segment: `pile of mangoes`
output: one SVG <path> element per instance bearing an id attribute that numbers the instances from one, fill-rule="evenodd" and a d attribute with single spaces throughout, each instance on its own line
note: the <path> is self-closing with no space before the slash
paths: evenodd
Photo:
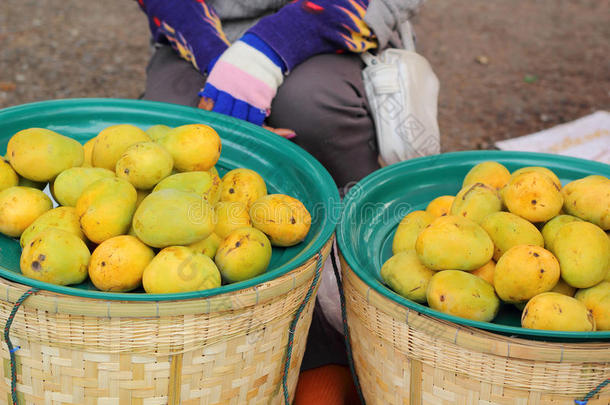
<path id="1" fill-rule="evenodd" d="M 523 328 L 565 331 L 583 331 L 610 330 L 610 202 L 610 179 L 599 175 L 593 175 L 570 182 L 563 187 L 555 173 L 545 167 L 523 167 L 512 173 L 498 162 L 488 161 L 476 165 L 465 176 L 461 189 L 456 196 L 445 195 L 434 199 L 425 209 L 411 212 L 402 219 L 394 236 L 392 250 L 394 255 L 382 265 L 381 277 L 392 290 L 404 297 L 445 313 L 473 320 L 492 322 L 502 305 L 510 304 L 522 311 L 521 324 Z"/>
<path id="2" fill-rule="evenodd" d="M 249 279 L 265 272 L 271 260 L 272 246 L 287 247 L 303 242 L 309 231 L 312 216 L 298 199 L 282 194 L 268 194 L 265 180 L 253 170 L 240 168 L 229 171 L 221 179 L 215 166 L 221 154 L 221 140 L 214 128 L 200 123 L 172 128 L 156 124 L 145 131 L 128 123 L 106 127 L 83 146 L 75 140 L 48 129 L 30 128 L 15 133 L 8 142 L 6 159 L 0 159 L 0 232 L 10 237 L 19 238 L 22 249 L 20 263 L 21 273 L 34 279 L 60 285 L 80 284 L 88 278 L 101 291 L 127 292 L 143 287 L 147 293 L 175 293 L 202 290 Z M 57 205 L 42 190 L 48 185 Z"/>

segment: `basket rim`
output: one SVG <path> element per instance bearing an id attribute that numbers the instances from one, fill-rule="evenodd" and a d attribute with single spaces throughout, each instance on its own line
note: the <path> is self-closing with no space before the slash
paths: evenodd
<path id="1" fill-rule="evenodd" d="M 295 144 L 256 125 L 228 116 L 191 107 L 155 101 L 112 98 L 68 98 L 35 102 L 8 107 L 0 110 L 0 116 L 4 119 L 16 117 L 27 112 L 39 112 L 40 108 L 60 112 L 69 109 L 76 111 L 96 108 L 103 111 L 118 110 L 123 114 L 144 112 L 161 117 L 172 117 L 180 115 L 190 118 L 213 119 L 216 127 L 222 127 L 231 131 L 241 131 L 260 142 L 269 146 L 279 147 L 298 157 L 310 174 L 315 176 L 315 182 L 324 194 L 328 197 L 328 201 L 324 201 L 330 212 L 339 206 L 340 196 L 334 181 L 326 169 L 310 154 Z M 330 213 L 323 218 L 323 225 L 318 237 L 311 242 L 296 260 L 273 269 L 251 279 L 207 290 L 182 293 L 154 294 L 122 293 L 111 293 L 94 290 L 87 290 L 41 282 L 11 271 L 0 266 L 0 277 L 28 286 L 61 294 L 89 298 L 122 301 L 171 301 L 210 297 L 221 294 L 242 290 L 277 278 L 303 265 L 320 251 L 335 231 L 338 216 Z"/>
<path id="2" fill-rule="evenodd" d="M 351 221 L 349 217 L 350 212 L 357 204 L 359 199 L 369 190 L 383 183 L 384 179 L 399 175 L 406 170 L 433 166 L 439 163 L 448 164 L 461 162 L 465 159 L 482 159 L 487 160 L 524 158 L 533 161 L 544 159 L 551 159 L 567 167 L 572 167 L 576 165 L 584 166 L 594 171 L 610 174 L 610 166 L 603 163 L 566 156 L 543 153 L 487 150 L 483 151 L 465 151 L 445 153 L 437 155 L 416 158 L 387 166 L 370 174 L 364 178 L 348 192 L 343 201 L 343 213 L 336 232 L 337 242 L 338 247 L 346 262 L 358 277 L 372 289 L 384 297 L 401 305 L 426 315 L 461 325 L 507 334 L 564 340 L 568 341 L 573 340 L 610 339 L 610 331 L 580 332 L 553 331 L 525 328 L 470 320 L 440 312 L 423 305 L 407 299 L 394 292 L 370 275 L 361 267 L 351 246 L 350 241 L 351 233 L 349 227 Z"/>

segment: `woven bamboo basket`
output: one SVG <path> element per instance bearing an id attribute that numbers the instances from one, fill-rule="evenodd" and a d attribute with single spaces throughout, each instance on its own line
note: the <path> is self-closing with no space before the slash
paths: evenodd
<path id="1" fill-rule="evenodd" d="M 10 327 L 10 339 L 16 347 L 17 393 L 20 404 L 275 404 L 284 402 L 283 380 L 285 363 L 289 354 L 289 368 L 286 378 L 289 399 L 293 398 L 315 301 L 321 264 L 328 255 L 331 243 L 330 239 L 318 254 L 299 267 L 280 277 L 254 287 L 201 299 L 176 301 L 148 302 L 102 301 L 41 291 L 24 300 Z M 4 326 L 15 303 L 30 287 L 0 279 L 0 321 Z M 3 366 L 0 370 L 0 403 L 11 403 L 11 379 L 10 356 L 5 344 L 0 349 Z M 296 326 L 290 351 L 288 350 L 290 325 L 297 315 L 297 309 L 307 301 Z M 312 287 L 313 294 L 306 296 Z"/>
<path id="2" fill-rule="evenodd" d="M 340 255 L 348 323 L 356 372 L 367 405 L 379 404 L 444 405 L 464 404 L 507 405 L 574 405 L 574 399 L 581 398 L 610 376 L 610 343 L 551 343 L 510 337 L 429 317 L 386 298 L 363 282 Z M 605 389 L 589 400 L 588 405 L 610 405 L 610 389 Z"/>

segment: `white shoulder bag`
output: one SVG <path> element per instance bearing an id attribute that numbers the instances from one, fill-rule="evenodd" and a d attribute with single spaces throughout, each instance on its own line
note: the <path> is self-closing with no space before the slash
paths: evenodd
<path id="1" fill-rule="evenodd" d="M 369 102 L 375 124 L 381 164 L 386 165 L 417 157 L 440 153 L 440 136 L 437 119 L 437 105 L 439 86 L 439 81 L 427 60 L 415 51 L 410 22 L 402 23 L 400 35 L 406 49 L 389 48 L 376 55 L 366 52 L 361 55 L 366 65 L 363 71 L 363 78 L 366 95 Z"/>

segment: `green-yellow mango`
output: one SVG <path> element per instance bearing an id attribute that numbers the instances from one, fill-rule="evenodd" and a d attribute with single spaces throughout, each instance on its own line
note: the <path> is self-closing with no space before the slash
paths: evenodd
<path id="1" fill-rule="evenodd" d="M 221 238 L 223 239 L 231 232 L 236 229 L 244 227 L 251 227 L 252 225 L 248 210 L 243 203 L 236 201 L 231 202 L 227 201 L 219 201 L 214 207 L 216 218 L 216 223 L 214 232 Z"/>
<path id="2" fill-rule="evenodd" d="M 166 189 L 150 193 L 140 204 L 133 217 L 133 227 L 138 238 L 151 247 L 161 248 L 174 245 L 188 245 L 206 238 L 214 231 L 215 221 L 213 207 L 199 195 L 174 189 Z"/>
<path id="3" fill-rule="evenodd" d="M 471 271 L 481 267 L 492 259 L 494 248 L 492 240 L 484 230 L 478 224 L 466 218 L 451 215 L 437 218 L 428 226 L 421 231 L 415 243 L 415 249 L 422 264 L 433 270 L 446 270 L 451 269 Z"/>
<path id="4" fill-rule="evenodd" d="M 221 277 L 218 269 L 213 261 L 208 256 L 194 252 L 185 246 L 171 246 L 163 249 L 156 255 L 144 270 L 142 282 L 144 288 L 147 293 L 155 294 L 180 293 L 205 290 L 221 286 Z"/>
<path id="5" fill-rule="evenodd" d="M 171 127 L 161 124 L 157 124 L 159 125 L 154 125 L 150 127 L 145 131 L 152 141 L 158 142 L 160 140 L 166 136 L 167 134 L 171 129 Z"/>
<path id="6" fill-rule="evenodd" d="M 582 220 L 578 218 L 570 215 L 559 215 L 546 222 L 542 228 L 541 233 L 544 239 L 544 245 L 547 250 L 552 251 L 554 250 L 554 241 L 557 233 L 560 228 L 567 223 L 578 221 Z"/>
<path id="7" fill-rule="evenodd" d="M 385 283 L 394 291 L 405 298 L 421 303 L 426 303 L 426 293 L 429 282 L 435 272 L 422 265 L 413 249 L 408 251 L 402 251 L 393 256 L 384 263 L 381 269 L 381 276 Z"/>
<path id="8" fill-rule="evenodd" d="M 311 224 L 311 215 L 303 204 L 298 199 L 282 194 L 270 194 L 262 197 L 255 201 L 250 208 L 249 213 L 253 226 L 266 234 L 269 238 L 272 245 L 282 247 L 293 246 L 303 241 L 306 237 L 309 231 Z"/>
<path id="9" fill-rule="evenodd" d="M 80 227 L 80 224 L 78 216 L 74 207 L 58 207 L 45 212 L 40 216 L 25 229 L 20 238 L 20 244 L 22 248 L 29 243 L 41 232 L 49 228 L 55 228 L 63 230 L 73 234 L 77 236 L 81 239 L 85 240 L 85 237 Z"/>
<path id="10" fill-rule="evenodd" d="M 56 228 L 50 228 L 41 232 L 28 244 L 24 247 L 20 261 L 21 274 L 33 279 L 58 285 L 65 285 L 82 283 L 87 277 L 87 269 L 90 257 L 90 252 L 83 240 L 72 233 Z"/>
<path id="11" fill-rule="evenodd" d="M 520 174 L 534 172 L 544 175 L 551 179 L 553 183 L 557 186 L 557 189 L 561 189 L 562 186 L 560 180 L 554 172 L 547 168 L 538 166 L 532 166 L 528 167 L 524 167 L 517 170 L 512 173 L 511 179 L 516 177 L 520 175 Z"/>
<path id="12" fill-rule="evenodd" d="M 558 231 L 554 240 L 554 248 L 553 252 L 559 261 L 561 269 L 561 277 L 570 285 L 577 288 L 589 288 L 605 279 L 610 263 L 610 242 L 606 234 L 597 226 L 587 221 L 565 223 Z"/>
<path id="13" fill-rule="evenodd" d="M 117 177 L 122 178 L 128 181 L 135 187 L 140 190 L 147 190 L 151 189 L 158 183 L 171 174 L 173 166 L 173 160 L 170 154 L 162 147 L 156 143 L 152 142 L 140 142 L 128 147 L 117 162 L 115 170 Z"/>
<path id="14" fill-rule="evenodd" d="M 492 187 L 498 190 L 504 187 L 508 182 L 511 176 L 511 175 L 507 168 L 498 162 L 492 161 L 486 161 L 476 165 L 468 172 L 463 181 L 462 188 L 465 188 L 476 183 L 482 183 Z"/>
<path id="15" fill-rule="evenodd" d="M 497 212 L 491 214 L 484 218 L 480 225 L 488 234 L 491 238 L 494 244 L 494 254 L 493 259 L 497 261 L 506 251 L 514 246 L 526 244 L 531 245 L 544 246 L 544 241 L 543 236 L 537 228 L 530 222 L 514 214 L 506 212 Z"/>
<path id="16" fill-rule="evenodd" d="M 552 253 L 539 246 L 533 245 L 518 245 L 509 249 L 499 260 L 496 265 L 493 284 L 500 299 L 509 303 L 523 302 L 541 293 L 549 291 L 556 285 L 560 277 L 560 268 L 557 260 Z"/>
<path id="17" fill-rule="evenodd" d="M 53 207 L 53 204 L 50 198 L 40 190 L 28 187 L 14 186 L 0 191 L 0 233 L 13 237 L 20 237 L 27 227 L 31 225 L 36 219 Z"/>
<path id="18" fill-rule="evenodd" d="M 215 256 L 219 247 L 223 240 L 216 233 L 212 233 L 206 238 L 200 241 L 192 243 L 186 246 L 194 252 L 203 254 L 213 259 Z"/>
<path id="19" fill-rule="evenodd" d="M 19 177 L 18 175 L 11 166 L 4 158 L 0 158 L 0 191 L 12 187 L 17 186 L 19 182 Z"/>
<path id="20" fill-rule="evenodd" d="M 116 163 L 129 146 L 141 142 L 149 142 L 151 138 L 141 129 L 129 124 L 122 124 L 105 127 L 97 136 L 93 146 L 92 155 L 92 166 L 104 168 L 115 172 Z"/>
<path id="21" fill-rule="evenodd" d="M 575 298 L 583 303 L 592 313 L 596 324 L 596 330 L 605 331 L 610 330 L 610 281 L 604 281 L 594 286 L 586 289 L 578 290 L 575 296 Z"/>
<path id="22" fill-rule="evenodd" d="M 432 277 L 428 285 L 427 294 L 427 301 L 430 308 L 452 315 L 477 321 L 490 322 L 497 314 L 500 306 L 500 302 L 494 291 L 494 287 L 481 278 L 467 272 L 456 270 L 446 270 L 437 273 Z"/>
<path id="23" fill-rule="evenodd" d="M 115 172 L 106 169 L 90 167 L 74 167 L 61 172 L 55 179 L 51 186 L 52 193 L 55 199 L 60 205 L 65 206 L 75 207 L 78 199 L 84 190 L 90 185 L 100 179 L 105 178 L 111 178 L 115 177 Z"/>
<path id="24" fill-rule="evenodd" d="M 450 210 L 453 203 L 456 197 L 449 195 L 445 195 L 436 198 L 431 201 L 427 206 L 425 211 L 431 214 L 435 217 L 446 216 L 444 215 L 449 215 Z"/>
<path id="25" fill-rule="evenodd" d="M 582 331 L 587 332 L 596 330 L 595 320 L 592 313 L 588 310 L 584 304 L 576 299 L 556 292 L 546 292 L 533 297 L 527 304 L 522 314 L 521 321 L 522 328 L 561 331 Z"/>
<path id="26" fill-rule="evenodd" d="M 84 154 L 84 160 L 82 166 L 83 167 L 92 167 L 92 156 L 93 148 L 97 139 L 96 137 L 89 139 L 83 146 Z"/>
<path id="27" fill-rule="evenodd" d="M 153 192 L 154 192 L 166 189 L 174 189 L 197 194 L 201 196 L 206 201 L 213 205 L 218 201 L 218 197 L 219 179 L 217 175 L 215 176 L 213 171 L 194 171 L 174 174 L 169 176 L 162 180 L 154 187 Z"/>
<path id="28" fill-rule="evenodd" d="M 257 229 L 250 227 L 244 227 L 232 231 L 222 242 L 219 247 L 215 257 L 215 261 L 224 281 L 230 283 L 248 280 L 265 272 L 269 264 L 272 252 L 271 243 L 265 234 Z"/>
<path id="29" fill-rule="evenodd" d="M 17 132 L 9 141 L 7 147 L 8 160 L 15 171 L 25 178 L 39 182 L 46 182 L 52 180 L 60 173 L 68 168 L 82 165 L 84 158 L 84 151 L 82 145 L 75 140 L 50 130 L 39 128 L 30 128 Z"/>
<path id="30" fill-rule="evenodd" d="M 487 264 L 471 272 L 471 274 L 475 275 L 481 278 L 486 281 L 493 286 L 494 284 L 494 278 L 496 263 L 491 259 Z"/>
<path id="31" fill-rule="evenodd" d="M 125 180 L 113 177 L 99 179 L 91 184 L 85 189 L 77 200 L 76 211 L 79 216 L 82 230 L 90 241 L 98 244 L 112 237 L 127 233 L 136 207 L 137 193 L 134 187 Z"/>
<path id="32" fill-rule="evenodd" d="M 217 162 L 221 153 L 221 142 L 220 138 L 215 130 L 209 126 L 201 124 L 189 124 L 170 129 L 166 135 L 158 141 L 171 155 L 174 161 L 174 167 L 180 171 L 206 171 L 211 169 Z"/>
<path id="33" fill-rule="evenodd" d="M 564 202 L 563 208 L 565 212 L 569 214 L 593 223 L 605 230 L 610 230 L 610 180 L 602 176 L 590 176 L 579 180 L 576 180 L 566 185 L 562 191 Z"/>
<path id="34" fill-rule="evenodd" d="M 483 183 L 475 183 L 464 188 L 457 194 L 450 210 L 450 215 L 461 216 L 469 219 L 479 224 L 488 214 L 501 211 L 502 207 L 502 201 L 496 189 Z"/>
<path id="35" fill-rule="evenodd" d="M 432 222 L 436 218 L 433 214 L 426 211 L 417 210 L 410 213 L 403 217 L 397 228 L 393 239 L 392 250 L 393 254 L 396 254 L 400 252 L 415 249 L 415 243 L 421 231 Z"/>
<path id="36" fill-rule="evenodd" d="M 235 201 L 243 203 L 249 209 L 254 202 L 267 194 L 267 188 L 263 178 L 253 170 L 242 168 L 229 171 L 223 176 L 220 189 L 220 201 L 230 202 Z"/>
<path id="37" fill-rule="evenodd" d="M 566 295 L 572 297 L 574 296 L 576 292 L 576 288 L 573 287 L 568 284 L 562 279 L 560 278 L 557 284 L 549 291 L 554 292 L 555 292 Z"/>
<path id="38" fill-rule="evenodd" d="M 520 216 L 531 222 L 542 222 L 547 221 L 559 214 L 563 204 L 563 198 L 558 187 L 548 175 L 535 171 L 528 171 L 520 174 L 512 178 L 502 193 L 504 203 L 510 212 Z"/>

